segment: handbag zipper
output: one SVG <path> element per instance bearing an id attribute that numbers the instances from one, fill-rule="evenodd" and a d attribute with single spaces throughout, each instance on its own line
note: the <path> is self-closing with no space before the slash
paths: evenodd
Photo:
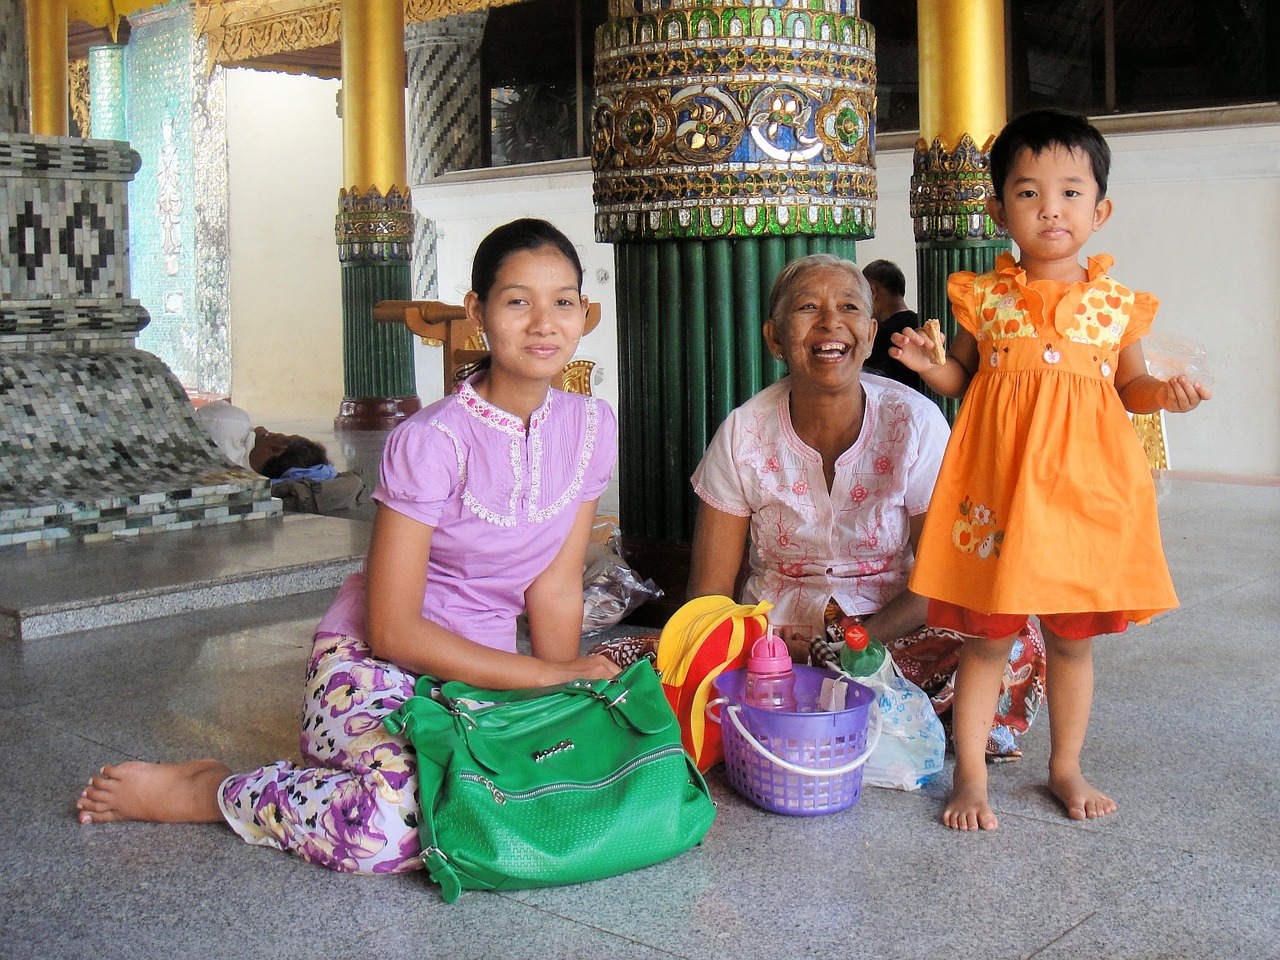
<path id="1" fill-rule="evenodd" d="M 609 776 L 597 781 L 589 783 L 560 782 L 548 784 L 521 792 L 508 792 L 501 789 L 491 780 L 479 774 L 468 772 L 459 773 L 459 780 L 481 784 L 490 791 L 495 802 L 502 806 L 508 799 L 523 800 L 533 799 L 550 792 L 565 790 L 592 790 L 608 786 L 627 775 L 640 765 L 665 758 L 671 755 L 683 753 L 683 748 L 679 745 L 668 745 L 632 760 Z"/>

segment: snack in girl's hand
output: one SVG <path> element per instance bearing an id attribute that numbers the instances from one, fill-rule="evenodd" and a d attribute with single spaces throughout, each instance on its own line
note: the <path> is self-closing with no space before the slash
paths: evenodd
<path id="1" fill-rule="evenodd" d="M 933 342 L 930 358 L 933 364 L 944 364 L 947 359 L 945 338 L 938 320 L 933 317 L 925 321 L 923 331 Z"/>

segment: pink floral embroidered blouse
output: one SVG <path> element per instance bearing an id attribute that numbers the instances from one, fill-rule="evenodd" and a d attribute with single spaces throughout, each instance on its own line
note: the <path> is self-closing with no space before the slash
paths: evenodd
<path id="1" fill-rule="evenodd" d="M 572 527 L 579 504 L 596 499 L 607 486 L 616 459 L 617 429 L 613 410 L 602 400 L 551 390 L 544 404 L 531 415 L 527 436 L 522 420 L 484 401 L 467 382 L 455 394 L 433 403 L 397 427 L 387 438 L 374 500 L 433 528 L 423 616 L 476 642 L 502 650 L 515 651 L 517 616 L 524 610 L 524 592 L 556 555 Z M 357 572 L 347 580 L 317 630 L 364 638 L 365 632 L 365 574 Z"/>
<path id="2" fill-rule="evenodd" d="M 710 506 L 734 516 L 750 517 L 751 574 L 744 587 L 742 601 L 770 600 L 775 605 L 769 616 L 774 624 L 809 628 L 821 634 L 825 607 L 831 598 L 849 615 L 873 614 L 905 588 L 914 559 L 909 540 L 909 517 L 926 512 L 950 430 L 936 405 L 921 394 L 888 379 L 864 373 L 860 379 L 867 395 L 864 423 L 857 441 L 837 459 L 835 481 L 828 493 L 820 454 L 797 437 L 789 415 L 790 378 L 781 379 L 732 412 L 716 433 L 692 480 L 697 495 Z"/>

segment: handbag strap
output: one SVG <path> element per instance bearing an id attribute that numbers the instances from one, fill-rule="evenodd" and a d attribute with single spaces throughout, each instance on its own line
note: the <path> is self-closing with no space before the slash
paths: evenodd
<path id="1" fill-rule="evenodd" d="M 434 736 L 444 736 L 455 728 L 455 719 L 446 706 L 420 692 L 383 719 L 383 728 L 395 735 L 403 735 L 410 741 L 426 732 Z M 434 807 L 429 798 L 419 803 L 419 818 L 418 831 L 421 848 L 419 857 L 431 879 L 440 886 L 443 899 L 451 904 L 461 895 L 462 885 L 452 865 L 442 850 L 438 847 L 434 819 Z M 426 795 L 421 788 L 423 762 L 432 763 L 418 755 L 419 796 Z"/>

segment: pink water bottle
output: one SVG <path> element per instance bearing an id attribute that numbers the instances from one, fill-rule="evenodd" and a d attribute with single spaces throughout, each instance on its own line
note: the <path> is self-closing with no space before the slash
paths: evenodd
<path id="1" fill-rule="evenodd" d="M 754 642 L 748 661 L 744 695 L 744 704 L 758 708 L 788 712 L 795 712 L 799 709 L 795 691 L 796 679 L 787 645 L 778 637 L 770 633 Z"/>

